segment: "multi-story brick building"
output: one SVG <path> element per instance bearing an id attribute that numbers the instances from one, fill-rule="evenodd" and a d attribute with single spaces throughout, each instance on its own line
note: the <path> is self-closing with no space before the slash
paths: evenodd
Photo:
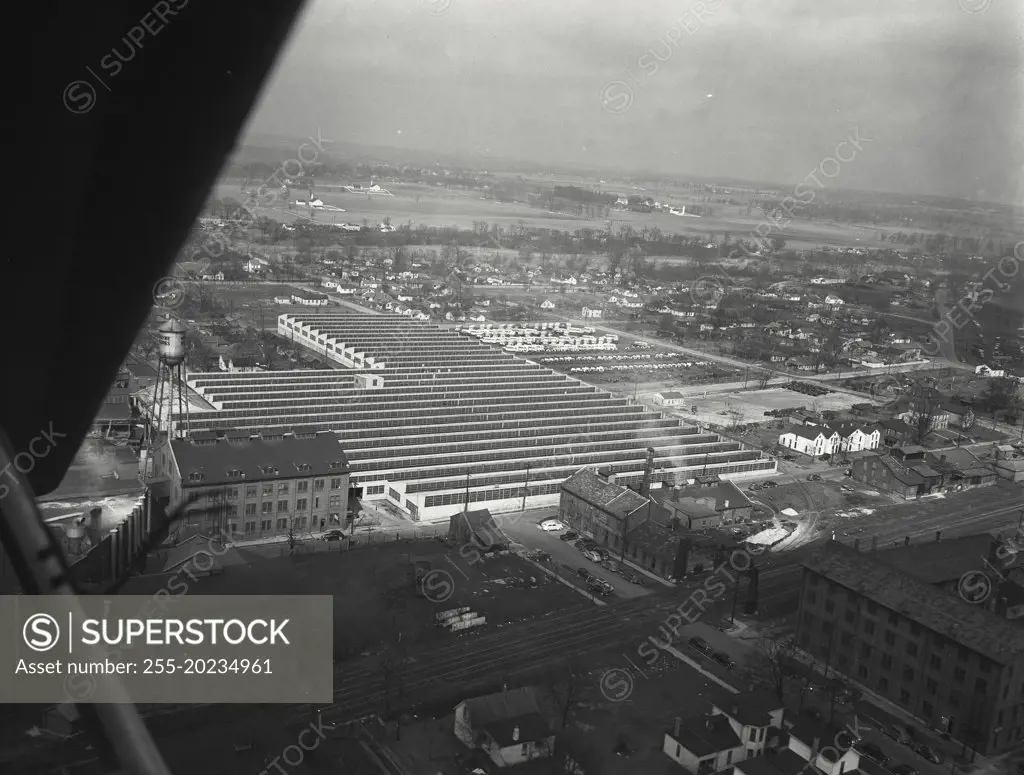
<path id="1" fill-rule="evenodd" d="M 797 645 L 865 688 L 897 704 L 929 727 L 947 730 L 952 737 L 987 755 L 1019 747 L 1024 739 L 1024 631 L 1018 625 L 879 560 L 876 556 L 832 542 L 805 564 L 798 619 Z"/>
<path id="2" fill-rule="evenodd" d="M 278 437 L 218 437 L 212 434 L 198 434 L 190 440 L 174 440 L 154 459 L 157 474 L 169 478 L 172 506 L 191 499 L 182 523 L 204 530 L 249 537 L 286 533 L 290 530 L 305 532 L 342 527 L 350 506 L 349 463 L 335 433 L 327 432 L 300 437 L 294 434 L 283 434 Z"/>

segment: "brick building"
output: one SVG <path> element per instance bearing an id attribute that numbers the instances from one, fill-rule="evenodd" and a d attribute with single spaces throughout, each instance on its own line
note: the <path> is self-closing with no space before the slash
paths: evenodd
<path id="1" fill-rule="evenodd" d="M 804 564 L 796 640 L 800 647 L 852 681 L 902 707 L 928 727 L 947 730 L 953 738 L 987 755 L 1018 748 L 1024 740 L 1024 631 L 1017 625 L 885 562 L 875 553 L 862 553 L 833 541 Z"/>

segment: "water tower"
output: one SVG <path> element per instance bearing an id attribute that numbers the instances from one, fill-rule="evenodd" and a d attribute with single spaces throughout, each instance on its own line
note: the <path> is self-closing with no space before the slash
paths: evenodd
<path id="1" fill-rule="evenodd" d="M 158 347 L 159 373 L 154 392 L 150 426 L 150 450 L 158 440 L 161 433 L 166 433 L 167 440 L 187 437 L 189 425 L 189 407 L 185 369 L 185 343 L 186 327 L 178 320 L 170 316 L 158 329 Z"/>

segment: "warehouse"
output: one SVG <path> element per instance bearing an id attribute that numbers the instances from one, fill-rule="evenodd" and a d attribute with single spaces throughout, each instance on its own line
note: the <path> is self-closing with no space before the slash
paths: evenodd
<path id="1" fill-rule="evenodd" d="M 728 479 L 774 472 L 775 461 L 760 452 L 681 422 L 470 337 L 426 322 L 391 316 L 331 312 L 280 316 L 278 333 L 323 355 L 343 369 L 230 374 L 218 373 L 189 375 L 189 385 L 208 405 L 191 411 L 190 431 L 255 433 L 313 426 L 338 432 L 350 463 L 353 485 L 361 487 L 364 498 L 386 500 L 414 520 L 446 520 L 469 500 L 470 508 L 486 508 L 495 513 L 558 504 L 561 483 L 583 466 L 607 466 L 623 484 L 640 484 L 648 447 L 655 449 L 658 482 L 670 474 L 684 480 L 706 471 Z"/>

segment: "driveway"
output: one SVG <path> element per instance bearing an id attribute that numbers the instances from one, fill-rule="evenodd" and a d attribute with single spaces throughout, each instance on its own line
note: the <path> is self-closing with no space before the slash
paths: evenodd
<path id="1" fill-rule="evenodd" d="M 560 540 L 559 533 L 542 531 L 538 524 L 546 519 L 557 518 L 557 507 L 533 510 L 517 515 L 516 519 L 510 519 L 500 522 L 500 526 L 509 537 L 529 549 L 539 549 L 551 555 L 553 565 L 558 567 L 567 566 L 574 569 L 585 568 L 595 576 L 608 582 L 615 590 L 615 597 L 626 599 L 638 597 L 649 594 L 659 583 L 650 579 L 650 588 L 641 587 L 627 582 L 619 576 L 596 564 L 585 559 L 579 551 L 569 542 Z"/>

